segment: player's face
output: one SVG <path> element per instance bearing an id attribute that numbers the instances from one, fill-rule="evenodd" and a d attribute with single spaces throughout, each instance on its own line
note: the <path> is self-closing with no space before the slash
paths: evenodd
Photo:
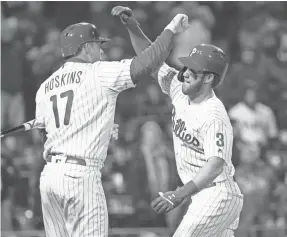
<path id="1" fill-rule="evenodd" d="M 183 94 L 191 96 L 195 96 L 198 95 L 202 88 L 204 84 L 204 75 L 206 74 L 197 72 L 197 73 L 190 69 L 187 69 L 184 73 L 183 75 L 184 79 L 182 86 L 182 90 Z"/>
<path id="2" fill-rule="evenodd" d="M 246 90 L 245 96 L 244 98 L 247 104 L 252 105 L 256 104 L 257 100 L 257 96 L 256 91 L 252 90 L 253 89 L 250 89 Z"/>

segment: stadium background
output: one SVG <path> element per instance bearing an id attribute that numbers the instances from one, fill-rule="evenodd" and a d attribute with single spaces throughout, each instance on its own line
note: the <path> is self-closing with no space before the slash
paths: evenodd
<path id="1" fill-rule="evenodd" d="M 62 63 L 58 46 L 58 39 L 60 31 L 69 24 L 84 21 L 96 24 L 103 35 L 113 39 L 105 48 L 106 60 L 118 60 L 135 56 L 126 30 L 117 18 L 113 18 L 109 13 L 114 5 L 122 5 L 131 7 L 145 32 L 153 41 L 177 12 L 189 15 L 191 29 L 175 40 L 175 47 L 168 60 L 173 67 L 181 68 L 176 56 L 185 55 L 193 45 L 204 42 L 211 42 L 224 49 L 231 60 L 231 65 L 224 85 L 216 91 L 228 110 L 244 99 L 244 88 L 245 82 L 255 81 L 259 89 L 259 100 L 271 108 L 275 115 L 278 132 L 266 145 L 254 151 L 250 148 L 255 144 L 242 143 L 239 135 L 235 137 L 233 157 L 240 186 L 245 195 L 245 201 L 241 225 L 236 237 L 287 237 L 286 228 L 287 199 L 286 188 L 287 146 L 286 142 L 287 112 L 287 2 L 113 2 L 12 2 L 1 2 L 1 129 L 9 128 L 34 118 L 35 103 L 34 99 L 38 85 L 46 79 L 50 73 Z M 169 99 L 161 93 L 158 86 L 151 78 L 147 77 L 134 89 L 123 92 L 118 99 L 115 122 L 119 124 L 119 140 L 111 142 L 103 174 L 103 182 L 108 202 L 110 217 L 111 236 L 142 236 L 168 236 L 168 231 L 172 232 L 179 222 L 188 202 L 166 216 L 156 216 L 149 206 L 150 201 L 154 198 L 159 190 L 172 189 L 181 184 L 176 174 L 173 154 L 171 130 L 171 105 Z M 1 234 L 6 237 L 27 236 L 31 237 L 44 236 L 38 185 L 40 173 L 43 166 L 41 137 L 34 131 L 14 135 L 1 140 Z M 242 151 L 248 150 L 243 160 Z"/>

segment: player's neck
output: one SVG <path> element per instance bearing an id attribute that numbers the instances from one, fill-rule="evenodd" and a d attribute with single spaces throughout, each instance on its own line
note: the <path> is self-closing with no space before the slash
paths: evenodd
<path id="1" fill-rule="evenodd" d="M 202 93 L 198 96 L 196 98 L 189 96 L 189 104 L 199 104 L 207 100 L 213 96 L 213 92 L 211 88 L 209 88 L 205 90 L 204 89 L 203 93 Z"/>
<path id="2" fill-rule="evenodd" d="M 68 59 L 67 62 L 74 62 L 85 63 L 89 63 L 89 59 L 83 55 L 80 54 L 76 56 Z"/>
<path id="3" fill-rule="evenodd" d="M 246 106 L 253 110 L 257 109 L 256 108 L 256 103 L 252 103 L 252 104 L 245 102 L 243 102 L 247 105 Z"/>
<path id="4" fill-rule="evenodd" d="M 68 62 L 74 62 L 83 63 L 87 63 L 87 61 L 81 58 L 71 58 L 66 61 Z"/>

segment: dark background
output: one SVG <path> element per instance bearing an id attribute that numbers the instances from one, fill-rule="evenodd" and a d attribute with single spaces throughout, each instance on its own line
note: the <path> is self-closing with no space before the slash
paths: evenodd
<path id="1" fill-rule="evenodd" d="M 251 81 L 257 85 L 258 102 L 265 104 L 275 116 L 273 124 L 279 131 L 272 137 L 268 137 L 266 144 L 260 145 L 250 141 L 242 141 L 241 133 L 235 134 L 233 161 L 236 166 L 238 182 L 246 198 L 237 237 L 266 236 L 282 237 L 286 236 L 286 186 L 287 180 L 286 176 L 287 86 L 287 2 L 20 2 L 1 2 L 1 129 L 7 129 L 34 118 L 35 108 L 35 95 L 38 87 L 61 63 L 58 41 L 60 31 L 70 24 L 84 21 L 96 24 L 103 35 L 112 39 L 105 49 L 105 60 L 118 60 L 133 57 L 135 54 L 126 30 L 119 20 L 110 15 L 112 7 L 119 5 L 128 6 L 132 9 L 142 28 L 149 38 L 153 41 L 177 13 L 186 13 L 189 17 L 191 28 L 175 40 L 175 47 L 168 60 L 169 65 L 181 69 L 177 57 L 184 56 L 195 45 L 203 42 L 212 43 L 224 49 L 230 58 L 231 64 L 224 84 L 216 92 L 217 96 L 222 99 L 228 111 L 239 102 L 244 101 L 246 84 Z M 103 182 L 108 201 L 111 227 L 129 229 L 112 229 L 111 236 L 167 236 L 153 233 L 168 230 L 173 231 L 177 226 L 185 210 L 187 203 L 166 216 L 156 215 L 149 206 L 150 201 L 161 191 L 173 189 L 180 184 L 175 168 L 171 131 L 171 103 L 151 78 L 147 77 L 140 82 L 137 88 L 123 92 L 118 99 L 115 122 L 119 124 L 119 140 L 111 142 L 108 156 L 103 173 Z M 1 228 L 3 236 L 41 236 L 41 232 L 33 234 L 30 230 L 43 230 L 39 191 L 39 176 L 44 164 L 42 157 L 42 145 L 38 133 L 36 131 L 17 134 L 1 140 Z M 143 153 L 141 148 L 147 148 L 154 159 L 148 160 Z M 139 228 L 156 227 L 155 231 L 140 232 Z"/>

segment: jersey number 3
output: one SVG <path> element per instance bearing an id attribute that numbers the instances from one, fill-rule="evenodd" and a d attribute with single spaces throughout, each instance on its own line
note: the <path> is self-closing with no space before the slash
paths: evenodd
<path id="1" fill-rule="evenodd" d="M 224 145 L 224 137 L 222 133 L 216 133 L 216 137 L 219 139 L 216 141 L 216 145 L 220 147 L 223 147 Z"/>
<path id="2" fill-rule="evenodd" d="M 60 96 L 62 98 L 67 97 L 67 101 L 66 106 L 64 118 L 64 125 L 68 125 L 70 121 L 71 110 L 74 96 L 74 94 L 73 90 L 68 90 L 68 91 L 61 93 Z M 50 101 L 52 102 L 53 106 L 53 111 L 55 120 L 56 128 L 59 128 L 60 126 L 59 116 L 57 100 L 57 95 L 54 95 L 50 97 Z"/>

